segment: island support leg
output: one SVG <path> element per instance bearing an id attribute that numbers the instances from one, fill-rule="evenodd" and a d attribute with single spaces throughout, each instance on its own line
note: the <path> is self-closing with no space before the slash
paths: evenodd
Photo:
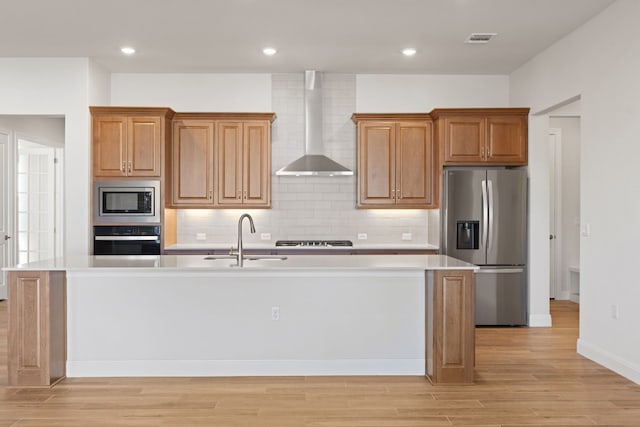
<path id="1" fill-rule="evenodd" d="M 426 272 L 426 328 L 426 373 L 433 384 L 474 383 L 475 347 L 474 290 L 474 273 L 470 270 L 437 270 Z"/>
<path id="2" fill-rule="evenodd" d="M 13 271 L 8 273 L 8 299 L 9 303 L 8 332 L 8 386 L 23 387 L 51 387 L 66 376 L 66 276 L 64 271 Z"/>

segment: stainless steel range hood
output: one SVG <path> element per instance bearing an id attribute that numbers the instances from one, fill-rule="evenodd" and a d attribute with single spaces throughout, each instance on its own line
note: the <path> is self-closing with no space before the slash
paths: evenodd
<path id="1" fill-rule="evenodd" d="M 309 70 L 305 72 L 305 91 L 304 96 L 305 118 L 305 154 L 301 157 L 275 172 L 277 176 L 347 176 L 354 175 L 352 171 L 324 155 L 322 129 L 322 94 L 321 89 L 320 74 L 313 70 Z"/>

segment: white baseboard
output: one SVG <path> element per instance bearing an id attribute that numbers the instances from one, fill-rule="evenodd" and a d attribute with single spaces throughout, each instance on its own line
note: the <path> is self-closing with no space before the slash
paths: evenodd
<path id="1" fill-rule="evenodd" d="M 551 327 L 552 323 L 551 314 L 533 314 L 529 316 L 529 327 Z"/>
<path id="2" fill-rule="evenodd" d="M 640 384 L 640 366 L 631 362 L 620 358 L 597 346 L 589 343 L 582 339 L 578 339 L 577 344 L 577 352 L 583 356 L 597 363 L 638 384 Z"/>
<path id="3" fill-rule="evenodd" d="M 425 359 L 350 359 L 348 360 L 136 360 L 114 361 L 67 361 L 67 377 L 144 377 L 155 376 L 164 377 L 186 376 L 190 377 L 213 376 L 302 376 L 357 375 L 425 375 Z"/>

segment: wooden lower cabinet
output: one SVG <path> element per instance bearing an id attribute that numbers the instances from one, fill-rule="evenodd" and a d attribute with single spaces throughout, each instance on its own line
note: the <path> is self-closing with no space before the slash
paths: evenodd
<path id="1" fill-rule="evenodd" d="M 432 272 L 427 272 L 426 283 L 427 283 L 425 312 L 426 316 L 426 338 L 425 342 L 426 350 L 426 374 L 434 384 L 469 383 L 474 383 L 475 347 L 474 295 L 474 273 L 470 270 L 436 270 Z"/>
<path id="2" fill-rule="evenodd" d="M 9 307 L 8 330 L 8 382 L 10 386 L 27 387 L 50 387 L 66 377 L 66 275 L 64 271 L 10 271 L 8 275 L 8 295 Z"/>

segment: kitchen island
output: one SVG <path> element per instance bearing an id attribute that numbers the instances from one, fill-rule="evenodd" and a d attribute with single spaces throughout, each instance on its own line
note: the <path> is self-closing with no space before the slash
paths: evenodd
<path id="1" fill-rule="evenodd" d="M 246 259 L 242 268 L 231 266 L 236 261 L 228 258 L 206 259 L 202 256 L 111 256 L 56 259 L 8 268 L 10 314 L 9 319 L 9 383 L 13 386 L 50 386 L 65 377 L 301 375 L 427 375 L 433 383 L 473 383 L 474 346 L 473 297 L 473 265 L 441 255 L 289 256 L 285 259 Z"/>

